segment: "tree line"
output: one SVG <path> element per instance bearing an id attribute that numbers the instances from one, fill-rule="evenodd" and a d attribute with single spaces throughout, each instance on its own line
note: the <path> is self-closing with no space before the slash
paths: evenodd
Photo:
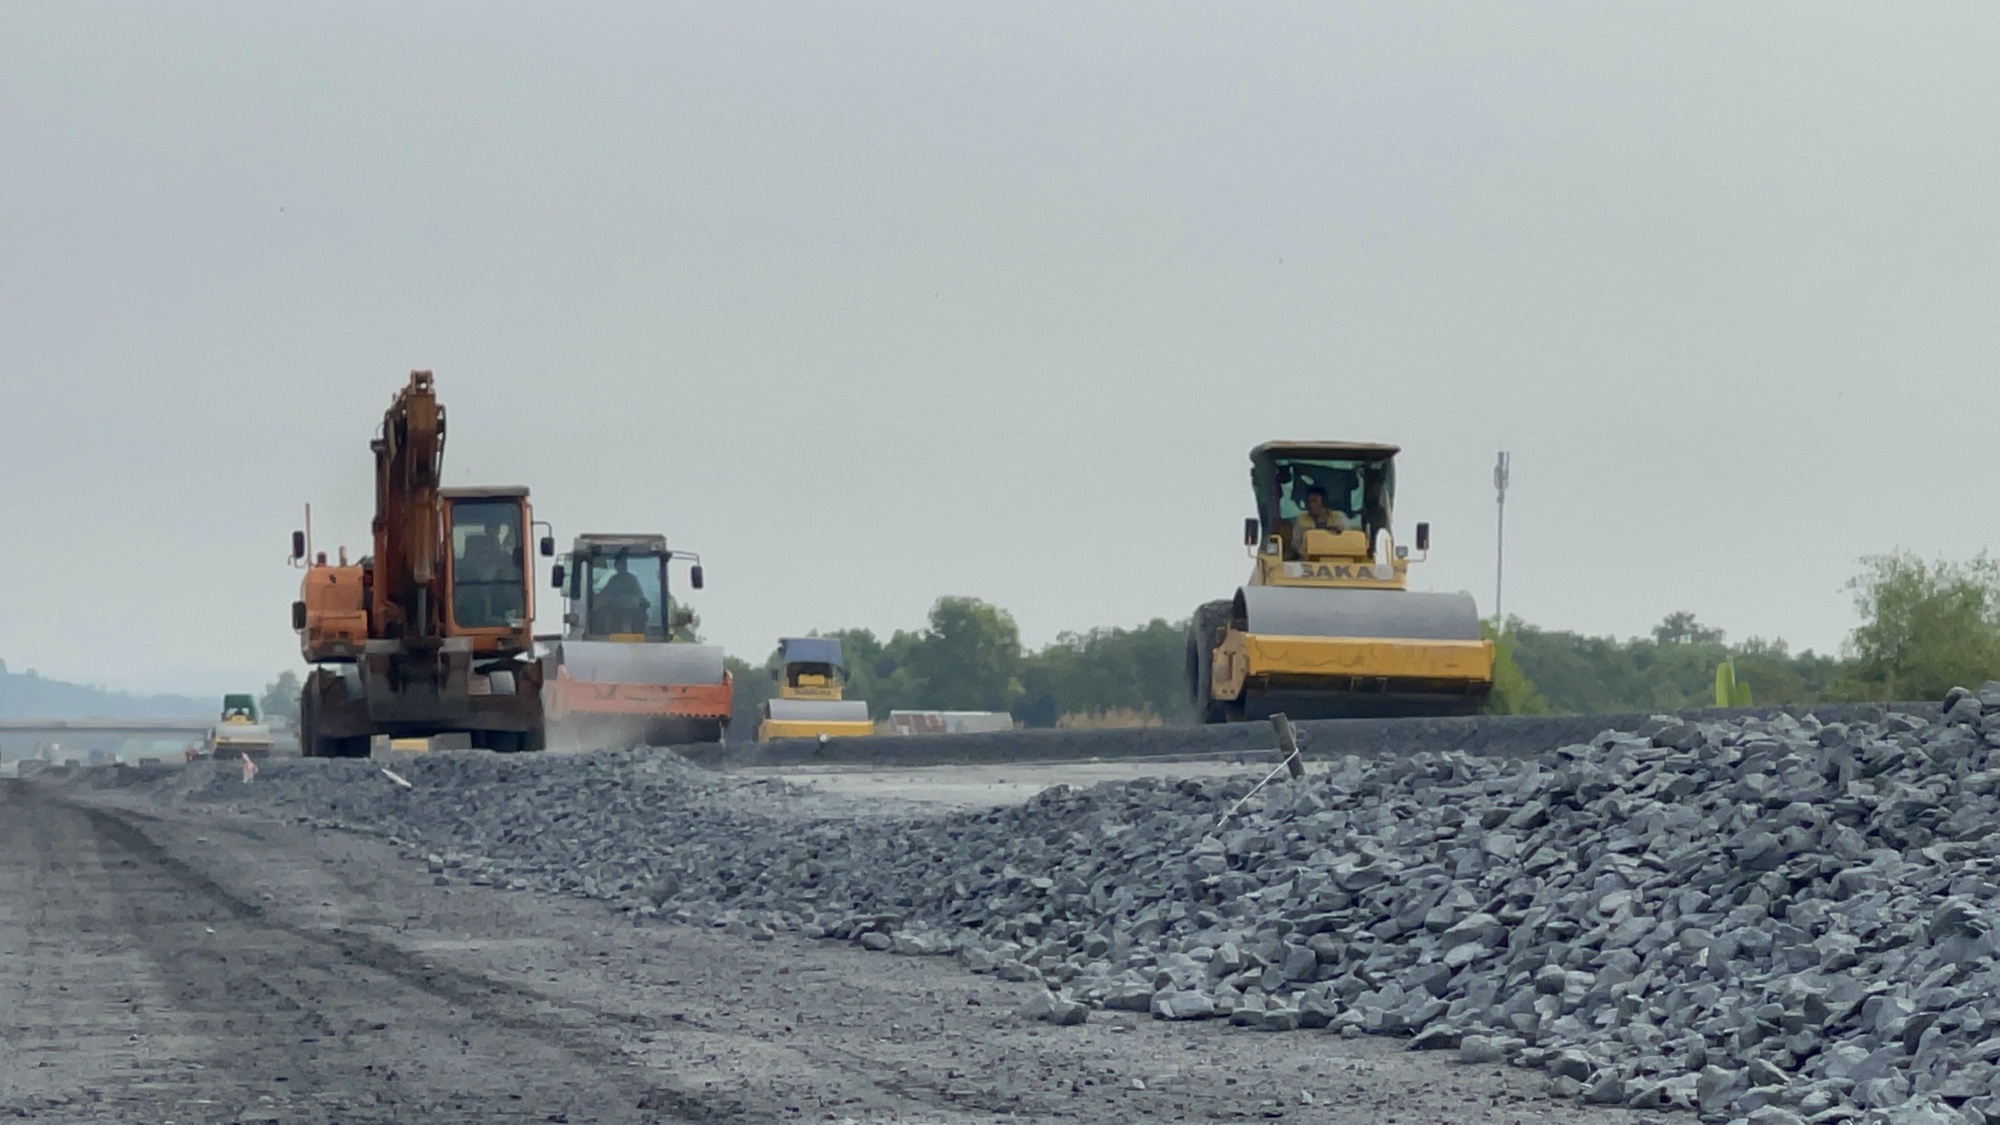
<path id="1" fill-rule="evenodd" d="M 1177 720 L 1185 709 L 1182 675 L 1186 623 L 1157 618 L 1136 628 L 1101 627 L 1081 633 L 1065 633 L 1037 651 L 1024 648 L 1012 613 L 978 598 L 942 597 L 933 605 L 924 629 L 895 631 L 885 639 L 866 627 L 841 629 L 816 634 L 840 640 L 847 666 L 846 698 L 864 700 L 878 720 L 893 710 L 961 710 L 1008 711 L 1026 726 L 1155 724 Z M 776 648 L 758 665 L 730 656 L 736 695 L 736 730 L 754 730 L 759 707 L 775 693 Z"/>
<path id="2" fill-rule="evenodd" d="M 1715 705 L 1716 666 L 1728 661 L 1738 682 L 1748 684 L 1752 704 L 1774 706 L 1836 702 L 1933 700 L 1955 686 L 1975 687 L 2000 677 L 2000 564 L 1984 553 L 1969 561 L 1929 560 L 1904 551 L 1867 557 L 1848 587 L 1860 620 L 1836 655 L 1791 651 L 1783 639 L 1750 638 L 1732 645 L 1721 630 L 1703 625 L 1689 612 L 1671 613 L 1645 637 L 1623 640 L 1542 629 L 1513 618 L 1497 633 L 1496 687 L 1490 710 L 1517 713 L 1578 713 L 1678 710 Z"/>
<path id="3" fill-rule="evenodd" d="M 213 718 L 218 712 L 220 700 L 195 698 L 182 695 L 133 693 L 45 678 L 35 670 L 13 671 L 0 659 L 0 719 L 78 719 Z"/>

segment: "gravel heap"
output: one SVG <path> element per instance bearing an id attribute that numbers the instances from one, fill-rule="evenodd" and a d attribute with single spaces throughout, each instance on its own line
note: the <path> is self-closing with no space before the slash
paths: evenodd
<path id="1" fill-rule="evenodd" d="M 636 915 L 724 927 L 754 941 L 787 930 L 905 954 L 954 954 L 968 969 L 1052 986 L 1024 1015 L 1066 1024 L 1107 1008 L 1171 1019 L 1221 1018 L 1249 1028 L 1399 1035 L 1473 1062 L 1545 1069 L 1558 1089 L 1591 1103 L 1696 1109 L 1707 1120 L 1769 1124 L 1863 1120 L 1916 1125 L 2000 1121 L 2000 683 L 1952 692 L 1936 719 L 1863 710 L 1848 724 L 1786 717 L 1697 722 L 1663 718 L 1524 761 L 1429 753 L 1397 760 L 1340 759 L 1296 782 L 1282 776 L 1225 819 L 1259 779 L 1140 781 L 1049 791 L 1020 807 L 940 816 L 874 815 L 773 782 L 749 783 L 693 769 L 663 750 L 572 757 L 432 755 L 394 766 L 414 787 L 393 785 L 373 762 L 275 762 L 249 787 L 228 767 L 197 767 L 143 783 L 194 800 L 221 800 L 393 838 L 424 854 L 439 877 L 603 898 Z"/>

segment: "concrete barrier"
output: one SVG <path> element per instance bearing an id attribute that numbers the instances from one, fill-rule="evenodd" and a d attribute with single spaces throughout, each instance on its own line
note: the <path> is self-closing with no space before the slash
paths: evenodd
<path id="1" fill-rule="evenodd" d="M 885 724 L 887 734 L 906 737 L 953 734 L 1005 732 L 1014 730 L 1015 724 L 1012 715 L 1007 712 L 979 711 L 921 711 L 899 710 L 890 712 Z"/>

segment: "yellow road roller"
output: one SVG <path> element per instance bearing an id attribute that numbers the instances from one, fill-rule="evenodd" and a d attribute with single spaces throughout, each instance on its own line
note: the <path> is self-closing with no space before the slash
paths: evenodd
<path id="1" fill-rule="evenodd" d="M 1428 555 L 1429 525 L 1417 523 L 1412 548 L 1399 543 L 1392 528 L 1397 446 L 1375 443 L 1274 441 L 1257 446 L 1249 455 L 1257 515 L 1245 522 L 1244 542 L 1254 564 L 1248 581 L 1230 598 L 1197 608 L 1190 623 L 1186 664 L 1193 715 L 1202 724 L 1261 719 L 1282 711 L 1293 719 L 1459 715 L 1479 711 L 1492 687 L 1494 656 L 1471 595 L 1415 592 L 1407 588 L 1408 568 Z"/>
<path id="2" fill-rule="evenodd" d="M 865 737 L 876 733 L 865 701 L 843 699 L 842 675 L 845 660 L 838 639 L 817 637 L 790 637 L 780 639 L 780 668 L 773 670 L 778 694 L 764 704 L 757 735 L 758 742 L 795 738 Z"/>

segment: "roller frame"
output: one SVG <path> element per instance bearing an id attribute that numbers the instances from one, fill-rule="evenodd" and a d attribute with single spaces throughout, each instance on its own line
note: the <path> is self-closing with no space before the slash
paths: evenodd
<path id="1" fill-rule="evenodd" d="M 1258 719 L 1281 711 L 1295 718 L 1382 717 L 1470 714 L 1480 710 L 1491 688 L 1492 646 L 1484 637 L 1470 596 L 1366 589 L 1247 586 L 1233 600 L 1230 625 L 1213 651 L 1209 696 L 1224 719 Z"/>

